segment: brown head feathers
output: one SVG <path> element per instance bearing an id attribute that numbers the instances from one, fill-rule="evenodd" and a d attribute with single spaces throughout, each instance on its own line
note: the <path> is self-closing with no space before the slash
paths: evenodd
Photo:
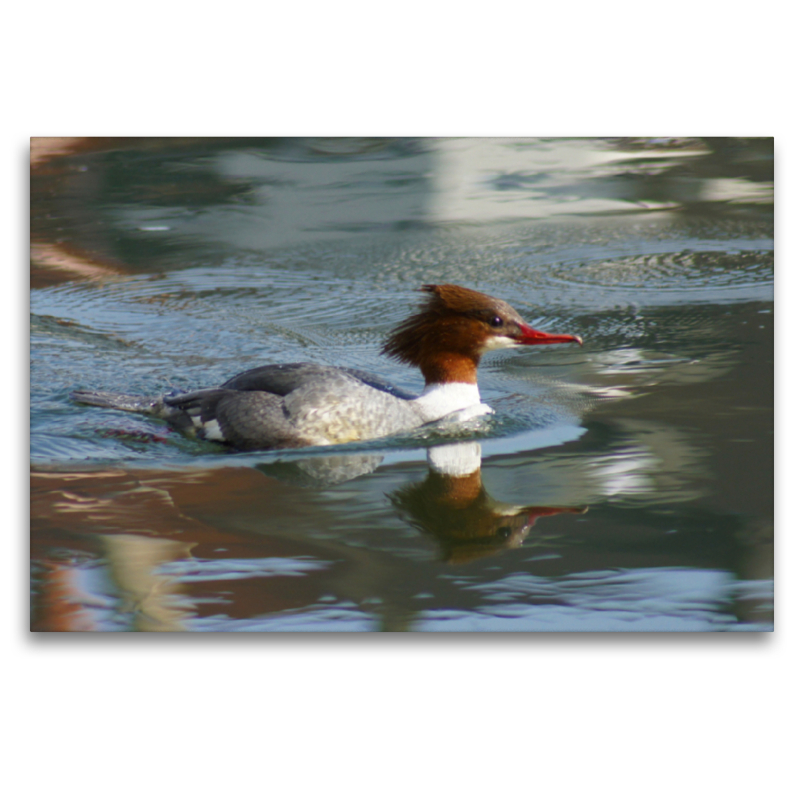
<path id="1" fill-rule="evenodd" d="M 420 368 L 428 384 L 455 381 L 472 383 L 477 381 L 477 367 L 486 339 L 493 337 L 518 335 L 523 320 L 509 304 L 488 295 L 452 284 L 424 285 L 421 290 L 428 295 L 417 313 L 400 324 L 389 337 L 382 352 L 404 363 Z"/>

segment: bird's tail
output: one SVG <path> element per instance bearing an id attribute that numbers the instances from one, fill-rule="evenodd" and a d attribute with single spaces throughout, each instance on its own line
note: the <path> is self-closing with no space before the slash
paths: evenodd
<path id="1" fill-rule="evenodd" d="M 123 394 L 114 392 L 80 391 L 71 392 L 70 399 L 82 404 L 146 414 L 158 415 L 163 407 L 162 398 Z"/>

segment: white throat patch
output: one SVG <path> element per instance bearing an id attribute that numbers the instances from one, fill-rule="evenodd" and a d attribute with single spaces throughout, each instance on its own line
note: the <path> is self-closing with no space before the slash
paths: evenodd
<path id="1" fill-rule="evenodd" d="M 425 422 L 431 422 L 442 418 L 454 412 L 475 406 L 481 406 L 480 396 L 477 384 L 471 383 L 450 382 L 450 383 L 437 383 L 427 386 L 423 394 L 412 402 L 420 413 Z"/>
<path id="2" fill-rule="evenodd" d="M 511 348 L 520 346 L 519 342 L 509 337 L 501 335 L 495 335 L 490 337 L 486 340 L 481 348 L 481 353 L 489 352 L 493 350 Z"/>

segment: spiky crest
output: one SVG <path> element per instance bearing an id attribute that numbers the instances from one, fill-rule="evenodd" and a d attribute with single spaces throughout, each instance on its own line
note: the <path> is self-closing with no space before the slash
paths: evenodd
<path id="1" fill-rule="evenodd" d="M 509 305 L 486 294 L 452 284 L 433 285 L 428 283 L 420 289 L 428 294 L 418 313 L 405 320 L 391 334 L 381 352 L 404 363 L 420 368 L 428 384 L 455 380 L 474 383 L 477 379 L 477 368 L 480 358 L 480 343 L 485 338 L 487 321 L 494 315 L 501 315 L 506 320 L 521 321 L 519 315 Z"/>

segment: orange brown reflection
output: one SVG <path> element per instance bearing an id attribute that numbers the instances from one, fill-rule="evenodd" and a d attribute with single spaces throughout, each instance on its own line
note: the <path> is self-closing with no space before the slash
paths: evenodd
<path id="1" fill-rule="evenodd" d="M 120 278 L 123 273 L 119 265 L 90 256 L 86 253 L 62 244 L 44 242 L 32 243 L 30 255 L 31 267 L 31 284 L 33 288 L 40 288 L 44 286 L 76 279 L 103 281 Z"/>
<path id="2" fill-rule="evenodd" d="M 92 218 L 86 201 L 98 188 L 95 181 L 87 176 L 76 182 L 74 170 L 60 160 L 67 156 L 112 149 L 129 140 L 85 137 L 32 137 L 30 145 L 31 193 L 31 288 L 40 288 L 77 279 L 94 281 L 117 280 L 129 272 L 125 265 L 107 255 L 109 250 L 105 242 L 89 237 L 85 246 L 65 241 L 63 227 L 53 223 L 53 219 L 64 216 L 68 207 L 70 218 L 69 229 L 86 222 L 91 230 Z"/>
<path id="3" fill-rule="evenodd" d="M 270 508 L 278 518 L 299 517 L 297 490 L 266 478 L 256 470 L 234 468 L 191 472 L 111 470 L 91 473 L 32 473 L 31 477 L 31 550 L 36 588 L 30 629 L 37 631 L 137 630 L 142 631 L 180 631 L 203 605 L 203 613 L 223 613 L 241 619 L 311 604 L 317 598 L 316 587 L 291 575 L 272 575 L 268 579 L 242 580 L 238 577 L 215 579 L 211 591 L 208 583 L 183 581 L 163 568 L 177 562 L 204 563 L 227 560 L 246 563 L 261 559 L 287 559 L 298 555 L 298 547 L 291 537 L 244 529 L 235 522 L 236 512 L 252 498 L 262 518 Z M 312 543 L 305 543 L 302 554 L 322 559 L 326 554 Z"/>
<path id="4" fill-rule="evenodd" d="M 425 480 L 402 488 L 392 494 L 390 499 L 401 514 L 416 527 L 437 540 L 443 561 L 454 564 L 465 563 L 521 546 L 538 518 L 560 514 L 581 514 L 587 511 L 585 507 L 515 506 L 499 502 L 490 496 L 483 484 L 481 473 L 480 445 L 473 442 L 432 448 L 429 452 L 430 470 Z"/>
<path id="5" fill-rule="evenodd" d="M 53 559 L 43 559 L 39 565 L 44 577 L 39 583 L 38 620 L 32 620 L 31 630 L 39 630 L 69 632 L 86 632 L 99 630 L 101 625 L 93 595 L 83 588 L 83 570 L 74 563 L 62 563 Z"/>
<path id="6" fill-rule="evenodd" d="M 391 594 L 396 558 L 385 548 L 395 533 L 375 528 L 375 547 L 355 547 L 347 534 L 318 536 L 349 527 L 352 502 L 335 511 L 320 489 L 324 477 L 345 481 L 347 456 L 338 455 L 332 464 L 312 464 L 299 485 L 292 472 L 281 480 L 249 467 L 190 471 L 108 470 L 91 473 L 36 472 L 31 475 L 31 556 L 36 571 L 32 631 L 177 631 L 198 629 L 192 622 L 204 617 L 244 619 L 290 612 L 317 604 L 321 596 L 332 594 L 358 603 Z M 388 495 L 399 516 L 438 541 L 441 558 L 451 563 L 463 563 L 520 546 L 539 516 L 581 513 L 585 508 L 504 505 L 490 496 L 481 480 L 479 444 L 470 443 L 434 448 L 429 454 L 430 469 L 427 478 Z M 354 454 L 353 472 L 362 475 L 377 468 L 379 459 Z M 425 581 L 422 572 L 415 580 L 413 561 L 402 584 Z M 295 565 L 287 571 L 257 568 L 278 563 Z"/>
<path id="7" fill-rule="evenodd" d="M 30 157 L 31 171 L 41 172 L 51 168 L 50 162 L 61 157 L 82 153 L 93 152 L 118 148 L 122 144 L 136 141 L 135 139 L 125 138 L 95 137 L 31 137 L 30 144 Z"/>

